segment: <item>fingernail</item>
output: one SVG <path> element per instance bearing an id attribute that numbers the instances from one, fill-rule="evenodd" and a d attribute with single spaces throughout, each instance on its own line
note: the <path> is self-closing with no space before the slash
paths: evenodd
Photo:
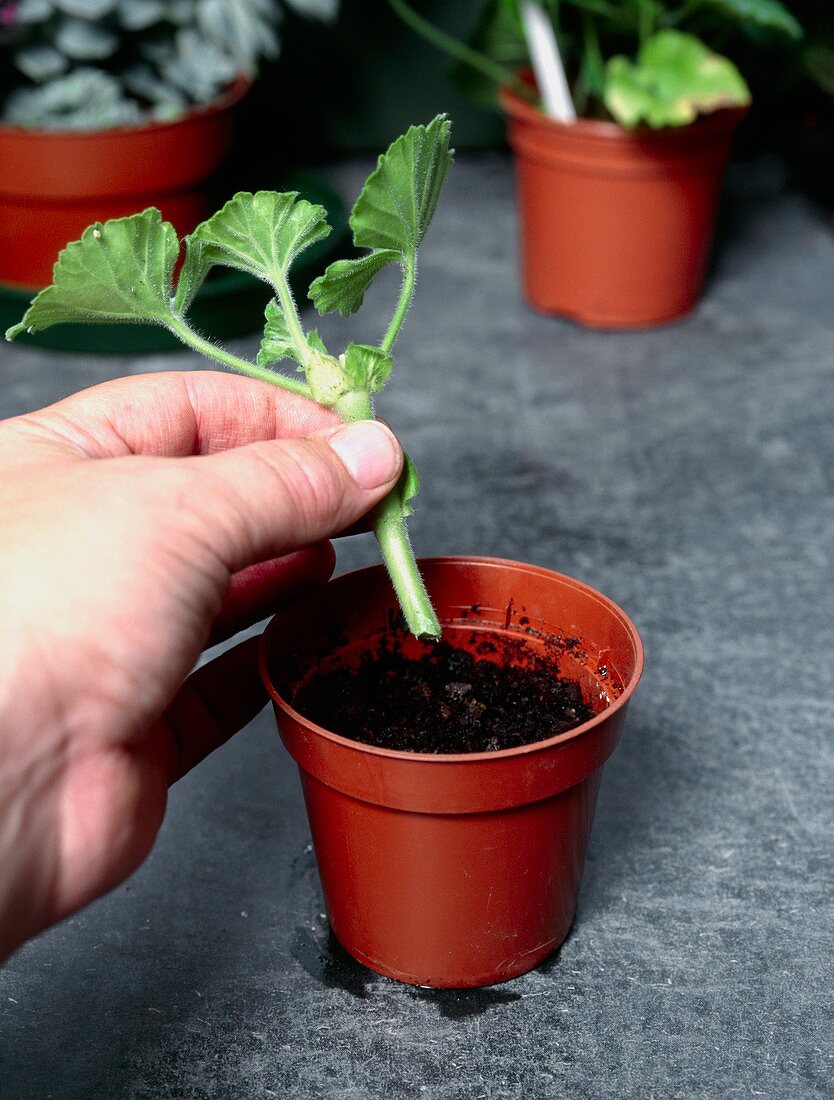
<path id="1" fill-rule="evenodd" d="M 358 486 L 367 490 L 376 488 L 392 480 L 399 470 L 401 459 L 400 448 L 392 431 L 377 421 L 360 421 L 338 429 L 327 441 L 332 450 L 337 454 Z"/>

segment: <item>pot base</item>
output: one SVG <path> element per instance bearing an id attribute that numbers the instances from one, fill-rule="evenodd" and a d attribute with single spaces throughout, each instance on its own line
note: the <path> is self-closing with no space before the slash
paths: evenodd
<path id="1" fill-rule="evenodd" d="M 515 959 L 508 960 L 508 964 L 484 974 L 470 974 L 456 981 L 446 976 L 434 979 L 424 974 L 412 973 L 394 969 L 384 963 L 346 947 L 331 926 L 334 937 L 348 954 L 363 966 L 381 976 L 425 989 L 461 989 L 484 988 L 510 981 L 533 970 L 557 952 L 569 935 L 572 923 L 560 938 L 554 939 L 527 952 Z"/>

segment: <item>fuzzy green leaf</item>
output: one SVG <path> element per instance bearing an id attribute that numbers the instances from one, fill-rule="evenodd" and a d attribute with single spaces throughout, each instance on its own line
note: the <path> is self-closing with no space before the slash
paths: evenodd
<path id="1" fill-rule="evenodd" d="M 606 65 L 605 103 L 614 118 L 627 128 L 645 123 L 654 128 L 687 125 L 700 115 L 725 107 L 747 105 L 750 101 L 750 92 L 738 69 L 727 59 L 710 51 L 698 38 L 673 30 L 665 30 L 652 35 L 641 47 L 636 64 L 623 56 L 612 57 Z"/>
<path id="2" fill-rule="evenodd" d="M 529 63 L 529 53 L 520 16 L 518 0 L 486 0 L 479 9 L 475 24 L 467 41 L 467 45 L 476 52 L 507 68 L 511 72 Z M 486 106 L 494 108 L 496 97 L 496 80 L 462 60 L 456 60 L 450 71 L 451 80 L 466 94 Z"/>
<path id="3" fill-rule="evenodd" d="M 180 315 L 184 315 L 187 311 L 214 263 L 204 244 L 190 236 L 185 238 L 185 259 L 180 272 L 176 290 L 174 305 L 175 311 Z"/>
<path id="4" fill-rule="evenodd" d="M 257 359 L 259 365 L 267 367 L 278 361 L 289 358 L 298 362 L 298 353 L 288 326 L 284 312 L 280 305 L 273 299 L 267 304 L 265 312 L 266 322 L 264 333 Z"/>
<path id="5" fill-rule="evenodd" d="M 366 290 L 380 271 L 391 262 L 400 262 L 400 254 L 392 250 L 380 249 L 366 254 L 356 259 L 338 260 L 328 266 L 323 275 L 314 280 L 310 287 L 309 296 L 319 313 L 323 314 L 336 310 L 344 316 L 354 313 L 361 307 Z"/>
<path id="6" fill-rule="evenodd" d="M 356 247 L 371 249 L 369 253 L 355 260 L 339 261 L 331 265 L 310 287 L 310 296 L 320 314 L 338 309 L 345 317 L 358 309 L 371 282 L 388 263 L 397 262 L 405 269 L 414 267 L 417 252 L 431 221 L 445 176 L 454 156 L 448 147 L 452 123 L 441 114 L 426 125 L 412 126 L 379 157 L 376 168 L 367 180 L 352 210 L 350 221 Z"/>
<path id="7" fill-rule="evenodd" d="M 304 370 L 304 366 L 299 357 L 299 351 L 294 342 L 283 310 L 279 302 L 273 299 L 267 305 L 265 310 L 266 326 L 257 359 L 258 365 L 268 367 L 283 359 L 291 359 L 295 361 L 299 370 Z M 325 355 L 329 355 L 327 347 L 316 330 L 311 330 L 306 336 L 309 347 Z"/>
<path id="8" fill-rule="evenodd" d="M 54 268 L 53 283 L 36 296 L 21 322 L 8 330 L 6 337 L 11 340 L 24 331 L 39 331 L 55 324 L 69 322 L 147 322 L 165 325 L 171 318 L 172 273 L 179 251 L 179 244 L 173 225 L 162 221 L 159 209 L 149 208 L 141 213 L 88 226 L 80 239 L 69 244 L 61 252 Z"/>
<path id="9" fill-rule="evenodd" d="M 419 477 L 416 466 L 407 451 L 404 456 L 404 467 L 396 490 L 399 494 L 402 505 L 402 514 L 405 519 L 413 514 L 413 508 L 410 502 L 418 495 L 420 484 Z"/>
<path id="10" fill-rule="evenodd" d="M 375 393 L 382 389 L 391 373 L 393 362 L 392 357 L 377 347 L 366 345 L 350 344 L 346 349 L 344 361 L 345 368 L 353 383 L 355 389 Z"/>
<path id="11" fill-rule="evenodd" d="M 439 114 L 429 125 L 412 126 L 380 156 L 376 168 L 366 182 L 351 214 L 350 223 L 356 246 L 374 249 L 389 249 L 404 255 L 413 255 L 423 239 L 433 216 L 444 179 L 452 160 L 449 144 L 451 121 Z"/>
<path id="12" fill-rule="evenodd" d="M 189 248 L 194 250 L 192 281 L 199 275 L 201 279 L 212 265 L 223 265 L 247 272 L 269 283 L 277 289 L 286 282 L 287 275 L 296 257 L 308 247 L 330 235 L 324 207 L 299 198 L 297 192 L 239 192 L 216 214 L 196 228 L 189 238 Z"/>
<path id="13" fill-rule="evenodd" d="M 802 27 L 785 5 L 776 0 L 700 0 L 703 6 L 717 9 L 725 16 L 735 20 L 743 26 L 764 28 L 785 34 L 795 40 L 801 39 L 803 35 Z"/>

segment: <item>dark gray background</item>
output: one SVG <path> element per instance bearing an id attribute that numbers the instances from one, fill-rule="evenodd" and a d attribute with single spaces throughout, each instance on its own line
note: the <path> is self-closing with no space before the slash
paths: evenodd
<path id="1" fill-rule="evenodd" d="M 266 714 L 175 788 L 155 853 L 127 885 L 19 952 L 0 972 L 0 1095 L 12 1098 L 322 1097 L 451 1100 L 557 1097 L 802 1097 L 831 1095 L 832 788 L 834 233 L 771 164 L 735 171 L 726 195 L 721 242 L 704 302 L 686 323 L 643 334 L 595 334 L 527 311 L 518 295 L 511 169 L 507 159 L 463 157 L 453 170 L 423 257 L 418 297 L 399 348 L 396 378 L 380 404 L 421 467 L 424 487 L 412 530 L 418 552 L 495 554 L 555 567 L 600 587 L 630 611 L 647 643 L 647 669 L 622 744 L 607 767 L 575 928 L 558 956 L 526 977 L 488 991 L 442 993 L 410 989 L 364 971 L 329 944 L 296 775 Z M 99 360 L 15 347 L 3 350 L 0 414 L 14 415 L 116 374 L 200 366 L 192 356 Z M 390 309 L 391 285 L 374 290 L 361 319 L 324 321 L 324 337 L 376 338 Z M 344 566 L 375 560 L 374 544 L 358 539 L 340 549 Z M 333 178 L 352 196 L 368 166 L 363 162 L 338 169 Z"/>

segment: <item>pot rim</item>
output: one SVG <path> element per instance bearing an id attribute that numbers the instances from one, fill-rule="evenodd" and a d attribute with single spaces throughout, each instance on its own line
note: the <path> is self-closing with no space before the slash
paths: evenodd
<path id="1" fill-rule="evenodd" d="M 527 102 L 508 86 L 504 85 L 498 91 L 500 105 L 511 120 L 549 129 L 553 134 L 572 135 L 605 141 L 626 143 L 637 140 L 667 140 L 682 135 L 692 135 L 718 125 L 722 126 L 739 123 L 750 111 L 750 105 L 722 107 L 715 111 L 699 115 L 694 121 L 685 125 L 653 128 L 645 124 L 634 128 L 628 128 L 614 121 L 578 117 L 575 122 L 567 123 L 550 117 L 537 107 Z M 521 68 L 516 72 L 520 79 L 535 89 L 531 68 Z"/>
<path id="2" fill-rule="evenodd" d="M 582 590 L 602 604 L 620 621 L 627 631 L 634 647 L 635 657 L 634 672 L 616 700 L 589 720 L 564 733 L 542 740 L 508 749 L 466 753 L 422 753 L 388 749 L 347 738 L 318 725 L 296 710 L 275 688 L 268 667 L 267 656 L 273 632 L 277 631 L 281 611 L 273 617 L 261 636 L 258 655 L 259 672 L 273 702 L 292 720 L 304 726 L 323 739 L 345 748 L 382 758 L 438 764 L 474 764 L 532 755 L 570 742 L 590 732 L 624 708 L 634 693 L 644 671 L 644 647 L 638 631 L 631 619 L 614 601 L 593 587 L 564 574 L 540 566 L 497 557 L 470 555 L 443 555 L 417 559 L 420 566 L 469 563 L 479 565 L 496 565 L 536 574 L 556 580 Z M 350 570 L 327 582 L 340 581 L 370 571 L 384 570 L 382 563 Z"/>
<path id="3" fill-rule="evenodd" d="M 219 96 L 207 103 L 194 105 L 177 118 L 169 120 L 148 120 L 134 125 L 109 127 L 90 130 L 59 129 L 54 130 L 15 125 L 0 121 L 0 140 L 27 138 L 34 141 L 75 141 L 80 140 L 93 141 L 105 138 L 131 136 L 173 129 L 185 123 L 223 112 L 237 104 L 246 94 L 252 86 L 252 79 L 241 72 Z"/>

